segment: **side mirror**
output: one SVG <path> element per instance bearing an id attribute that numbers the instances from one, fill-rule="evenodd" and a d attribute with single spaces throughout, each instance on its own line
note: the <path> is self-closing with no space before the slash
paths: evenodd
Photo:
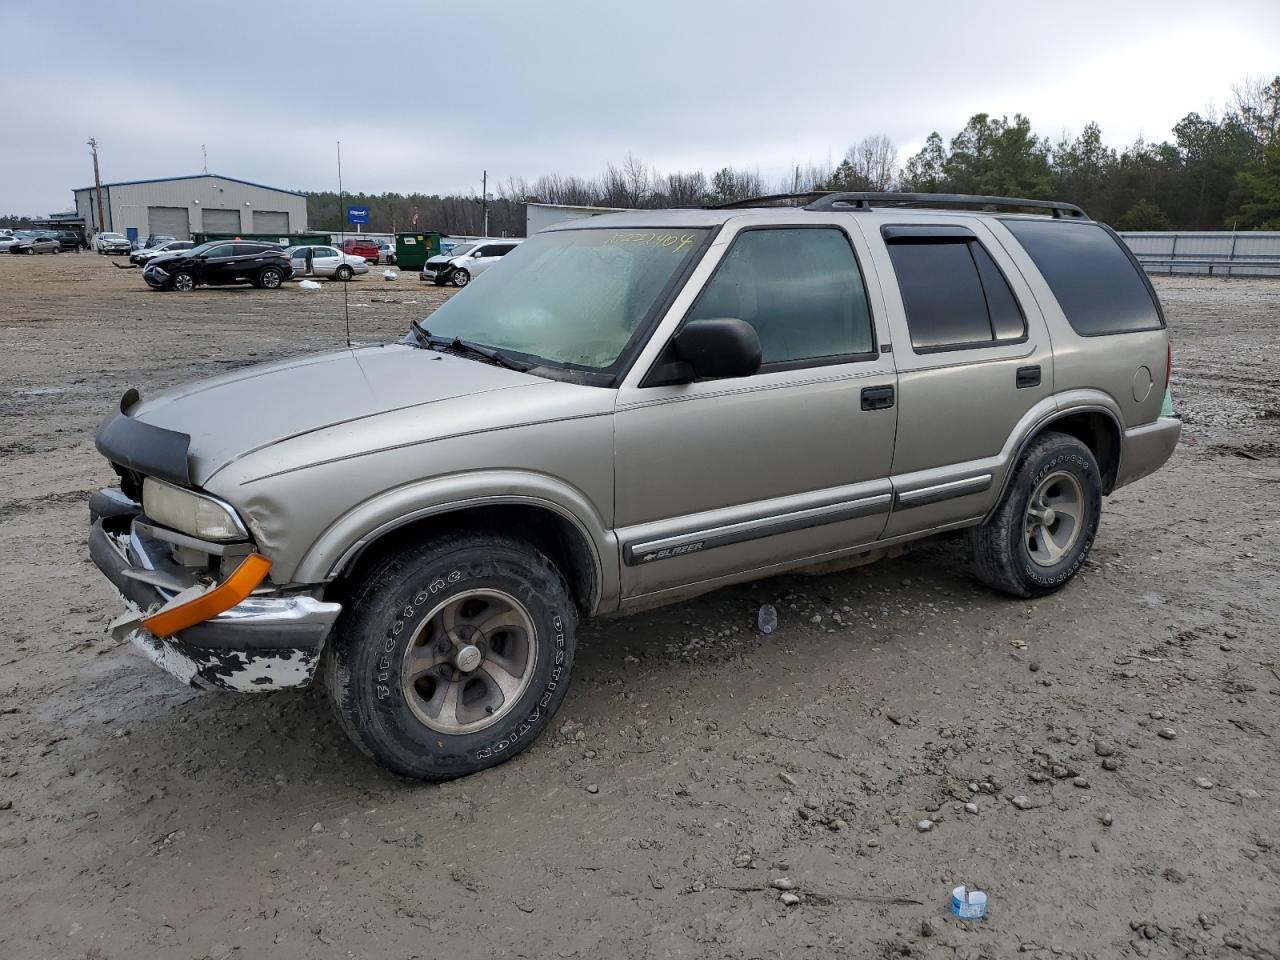
<path id="1" fill-rule="evenodd" d="M 695 379 L 720 379 L 748 376 L 757 372 L 761 366 L 762 350 L 757 333 L 751 325 L 738 318 L 707 318 L 689 321 L 675 335 L 667 352 L 667 362 L 656 368 L 647 385 L 661 385 L 688 382 Z"/>

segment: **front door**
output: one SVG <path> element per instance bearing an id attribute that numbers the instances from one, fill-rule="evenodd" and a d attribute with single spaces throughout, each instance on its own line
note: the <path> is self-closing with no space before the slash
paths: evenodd
<path id="1" fill-rule="evenodd" d="M 830 555 L 876 539 L 885 525 L 892 498 L 888 479 L 894 443 L 896 377 L 891 356 L 879 349 L 888 331 L 877 318 L 879 296 L 859 265 L 867 262 L 866 242 L 841 224 L 739 228 L 729 221 L 621 387 L 615 417 L 616 526 L 621 552 L 624 603 L 689 586 L 743 579 L 781 563 Z M 750 377 L 662 386 L 644 385 L 658 353 L 686 318 L 735 317 L 752 324 L 761 340 L 763 365 Z"/>
<path id="2" fill-rule="evenodd" d="M 225 243 L 212 248 L 201 258 L 200 265 L 201 281 L 208 284 L 216 284 L 226 282 L 236 260 L 234 245 L 230 243 Z"/>

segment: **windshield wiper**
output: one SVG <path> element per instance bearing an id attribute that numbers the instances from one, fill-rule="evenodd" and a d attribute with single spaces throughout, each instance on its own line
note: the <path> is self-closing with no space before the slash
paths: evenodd
<path id="1" fill-rule="evenodd" d="M 417 318 L 411 321 L 411 328 L 415 337 L 422 347 L 429 349 L 433 347 L 431 334 L 421 323 Z"/>
<path id="2" fill-rule="evenodd" d="M 461 353 L 467 353 L 484 358 L 507 368 L 521 372 L 526 372 L 530 369 L 529 365 L 516 360 L 493 348 L 470 342 L 454 337 L 452 341 L 448 341 L 448 348 Z"/>
<path id="3" fill-rule="evenodd" d="M 532 366 L 508 356 L 499 350 L 455 337 L 451 339 L 446 337 L 432 335 L 418 319 L 412 319 L 411 329 L 415 338 L 423 348 L 441 351 L 447 350 L 479 357 L 496 364 L 520 372 L 527 372 Z"/>

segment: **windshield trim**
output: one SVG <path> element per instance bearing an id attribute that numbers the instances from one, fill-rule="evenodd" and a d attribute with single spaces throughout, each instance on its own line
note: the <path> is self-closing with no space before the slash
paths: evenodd
<path id="1" fill-rule="evenodd" d="M 703 231 L 703 237 L 664 285 L 612 364 L 601 369 L 551 359 L 505 347 L 497 348 L 490 344 L 482 344 L 528 365 L 527 373 L 549 379 L 596 387 L 615 388 L 622 384 L 677 296 L 724 227 L 723 223 L 694 227 L 677 227 L 654 225 L 637 229 L 668 230 L 686 229 Z M 608 226 L 583 226 L 538 232 L 563 233 L 578 231 L 626 229 L 615 224 Z M 429 316 L 419 321 L 429 330 L 431 321 Z M 407 341 L 417 343 L 411 329 L 407 335 Z"/>

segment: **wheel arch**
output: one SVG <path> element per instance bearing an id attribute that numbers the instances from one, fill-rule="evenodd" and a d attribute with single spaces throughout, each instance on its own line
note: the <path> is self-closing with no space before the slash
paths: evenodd
<path id="1" fill-rule="evenodd" d="M 491 502 L 451 505 L 386 524 L 352 546 L 343 557 L 327 592 L 342 593 L 382 559 L 408 545 L 450 533 L 469 531 L 501 533 L 527 541 L 548 557 L 560 570 L 581 613 L 592 614 L 599 606 L 603 576 L 599 558 L 586 531 L 571 517 L 549 504 L 520 500 L 495 501 Z"/>
<path id="2" fill-rule="evenodd" d="M 488 471 L 440 477 L 395 488 L 357 505 L 329 525 L 305 551 L 292 577 L 296 582 L 314 584 L 347 581 L 373 559 L 409 539 L 467 527 L 500 531 L 530 539 L 560 565 L 583 612 L 596 613 L 617 602 L 618 574 L 616 539 L 586 494 L 547 475 L 522 471 Z"/>
<path id="3" fill-rule="evenodd" d="M 1037 418 L 1022 431 L 1006 464 L 1000 488 L 984 520 L 989 519 L 1002 501 L 1020 459 L 1027 448 L 1036 438 L 1047 432 L 1062 432 L 1077 438 L 1088 447 L 1098 462 L 1103 493 L 1108 496 L 1115 486 L 1120 464 L 1123 436 L 1120 415 L 1114 401 L 1104 394 L 1081 391 L 1077 394 L 1060 397 L 1054 407 Z"/>

